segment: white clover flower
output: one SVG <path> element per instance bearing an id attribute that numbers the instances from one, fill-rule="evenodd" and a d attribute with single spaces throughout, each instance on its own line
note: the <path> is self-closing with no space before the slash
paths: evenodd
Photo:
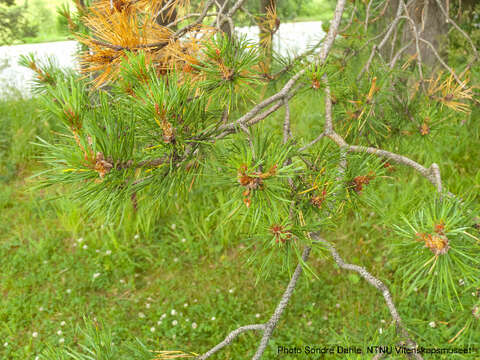
<path id="1" fill-rule="evenodd" d="M 213 321 L 217 320 L 216 319 L 214 316 L 210 319 Z"/>
<path id="2" fill-rule="evenodd" d="M 172 260 L 176 263 L 176 261 L 177 263 L 179 259 L 176 257 Z"/>
<path id="3" fill-rule="evenodd" d="M 37 309 L 41 312 L 44 311 L 44 308 L 42 306 Z"/>
<path id="4" fill-rule="evenodd" d="M 119 282 L 123 284 L 127 283 L 126 282 L 124 279 L 120 279 Z"/>
<path id="5" fill-rule="evenodd" d="M 145 318 L 145 314 L 143 312 L 139 312 L 138 315 L 139 318 Z"/>
<path id="6" fill-rule="evenodd" d="M 4 345 L 4 347 L 8 347 L 8 342 L 5 342 Z"/>
<path id="7" fill-rule="evenodd" d="M 152 333 L 155 332 L 155 327 L 151 327 L 150 330 Z"/>
<path id="8" fill-rule="evenodd" d="M 334 306 L 336 306 L 336 308 L 340 308 L 340 304 L 338 303 Z"/>
<path id="9" fill-rule="evenodd" d="M 160 319 L 158 322 L 157 320 L 157 325 L 161 325 L 162 323 L 162 322 Z"/>
<path id="10" fill-rule="evenodd" d="M 94 273 L 93 275 L 93 279 L 99 278 L 98 277 L 102 274 L 99 273 Z"/>
<path id="11" fill-rule="evenodd" d="M 73 243 L 73 247 L 77 247 L 77 243 Z M 44 265 L 45 264 L 48 262 L 44 261 Z"/>
<path id="12" fill-rule="evenodd" d="M 96 253 L 100 253 L 100 250 L 98 249 L 95 250 Z"/>
<path id="13" fill-rule="evenodd" d="M 187 242 L 186 241 L 186 238 L 182 238 L 181 241 L 183 243 Z"/>
<path id="14" fill-rule="evenodd" d="M 326 320 L 324 321 L 328 320 L 328 316 L 326 315 L 325 314 L 322 318 L 324 319 L 322 320 Z"/>
<path id="15" fill-rule="evenodd" d="M 107 255 L 111 255 L 112 251 L 110 250 L 106 250 L 105 254 Z"/>
<path id="16" fill-rule="evenodd" d="M 147 309 L 150 309 L 151 305 L 150 303 L 146 303 L 145 306 Z"/>
<path id="17" fill-rule="evenodd" d="M 310 322 L 307 322 L 307 326 L 312 326 L 312 321 L 308 321 Z"/>
<path id="18" fill-rule="evenodd" d="M 382 334 L 383 333 L 383 329 L 381 328 L 379 328 L 379 333 Z"/>
<path id="19" fill-rule="evenodd" d="M 234 291 L 234 289 L 229 289 L 229 293 L 233 293 Z"/>
<path id="20" fill-rule="evenodd" d="M 61 326 L 65 326 L 66 324 L 65 320 L 64 322 L 63 320 L 60 324 Z"/>
<path id="21" fill-rule="evenodd" d="M 260 314 L 258 312 L 255 316 L 256 318 L 260 318 Z"/>
<path id="22" fill-rule="evenodd" d="M 33 332 L 32 335 L 33 338 L 37 338 L 38 336 L 38 332 Z"/>
<path id="23" fill-rule="evenodd" d="M 84 246 L 82 247 L 84 250 L 88 249 L 88 245 L 84 244 L 86 245 L 82 245 Z"/>
<path id="24" fill-rule="evenodd" d="M 195 298 L 193 302 L 196 303 L 199 301 L 196 299 Z"/>
<path id="25" fill-rule="evenodd" d="M 436 326 L 436 325 L 435 321 L 431 321 L 429 324 L 429 325 L 431 328 L 435 328 Z"/>
<path id="26" fill-rule="evenodd" d="M 139 237 L 139 234 L 136 234 L 134 237 L 135 240 L 139 239 L 140 235 Z"/>
<path id="27" fill-rule="evenodd" d="M 382 318 L 380 322 L 384 324 L 387 322 L 383 319 Z"/>
<path id="28" fill-rule="evenodd" d="M 175 326 L 179 323 L 178 322 L 177 320 L 173 320 L 172 323 L 173 326 Z"/>
<path id="29" fill-rule="evenodd" d="M 186 318 L 185 321 L 188 322 L 190 321 L 189 318 Z"/>
<path id="30" fill-rule="evenodd" d="M 465 283 L 463 279 L 459 279 L 459 281 L 458 281 L 460 286 L 463 286 Z"/>
<path id="31" fill-rule="evenodd" d="M 83 240 L 83 237 L 79 237 L 81 238 L 77 239 L 78 244 L 79 243 L 83 242 L 84 238 Z"/>
<path id="32" fill-rule="evenodd" d="M 72 290 L 70 289 L 68 289 L 66 290 L 67 294 L 70 294 Z"/>
<path id="33" fill-rule="evenodd" d="M 37 356 L 36 355 L 35 360 L 40 360 L 39 356 Z"/>
<path id="34" fill-rule="evenodd" d="M 184 303 L 183 307 L 184 305 L 184 308 L 188 307 L 188 303 Z"/>
<path id="35" fill-rule="evenodd" d="M 66 341 L 65 340 L 64 338 L 60 338 L 59 341 L 60 344 L 62 344 Z"/>
<path id="36" fill-rule="evenodd" d="M 61 336 L 62 335 L 62 331 L 60 330 L 58 330 L 57 333 L 57 335 Z"/>
<path id="37" fill-rule="evenodd" d="M 176 228 L 176 224 L 172 224 L 171 227 L 172 230 L 175 230 Z"/>
<path id="38" fill-rule="evenodd" d="M 173 316 L 177 314 L 176 310 L 174 309 L 171 310 L 171 315 Z"/>
<path id="39" fill-rule="evenodd" d="M 160 319 L 164 319 L 167 315 L 165 313 L 163 314 L 162 314 Z"/>
<path id="40" fill-rule="evenodd" d="M 192 326 L 193 329 L 196 329 L 198 327 L 197 323 L 193 322 L 191 326 Z"/>

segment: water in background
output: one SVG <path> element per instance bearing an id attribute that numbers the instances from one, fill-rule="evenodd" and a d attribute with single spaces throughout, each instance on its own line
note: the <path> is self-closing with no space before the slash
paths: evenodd
<path id="1" fill-rule="evenodd" d="M 54 57 L 57 64 L 62 67 L 66 67 L 75 68 L 77 63 L 74 57 L 78 47 L 77 41 L 60 41 L 62 42 L 43 43 L 0 47 L 0 98 L 4 98 L 12 94 L 19 94 L 25 96 L 31 96 L 31 82 L 34 75 L 33 71 L 24 67 L 18 65 L 18 61 L 21 55 L 26 55 L 33 52 L 38 59 L 50 57 Z M 281 24 L 277 33 L 275 34 L 273 44 L 274 50 L 283 56 L 293 56 L 306 50 L 311 46 L 317 43 L 324 35 L 320 22 L 299 22 L 295 23 L 287 23 Z M 244 34 L 249 40 L 258 41 L 258 27 L 253 26 L 249 27 L 240 27 L 236 29 L 240 34 Z"/>

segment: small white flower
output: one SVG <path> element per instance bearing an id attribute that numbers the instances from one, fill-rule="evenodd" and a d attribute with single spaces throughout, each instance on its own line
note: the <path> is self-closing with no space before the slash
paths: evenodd
<path id="1" fill-rule="evenodd" d="M 66 290 L 67 294 L 69 294 L 73 291 L 70 289 L 68 289 Z"/>
<path id="2" fill-rule="evenodd" d="M 120 279 L 119 282 L 123 284 L 127 283 L 126 282 L 124 279 Z"/>
<path id="3" fill-rule="evenodd" d="M 39 356 L 37 356 L 36 355 L 35 360 L 40 360 Z"/>
<path id="4" fill-rule="evenodd" d="M 199 301 L 196 299 L 194 299 L 194 303 L 197 303 Z"/>
<path id="5" fill-rule="evenodd" d="M 176 338 L 176 334 L 173 334 L 172 338 L 175 339 Z"/>
<path id="6" fill-rule="evenodd" d="M 44 311 L 44 308 L 43 307 L 39 307 L 38 309 L 40 312 Z"/>
<path id="7" fill-rule="evenodd" d="M 176 224 L 172 224 L 171 227 L 172 230 L 175 230 L 176 228 Z"/>
<path id="8" fill-rule="evenodd" d="M 191 326 L 192 326 L 193 329 L 196 329 L 198 327 L 197 323 L 193 322 Z"/>
<path id="9" fill-rule="evenodd" d="M 190 321 L 189 318 L 186 318 L 185 321 L 188 322 Z"/>
<path id="10" fill-rule="evenodd" d="M 155 327 L 151 327 L 150 330 L 152 333 L 155 332 Z"/>
<path id="11" fill-rule="evenodd" d="M 57 333 L 57 335 L 61 336 L 62 335 L 62 331 L 60 330 L 58 330 Z"/>
<path id="12" fill-rule="evenodd" d="M 107 255 L 111 255 L 112 251 L 110 250 L 106 250 L 105 254 Z"/>
<path id="13" fill-rule="evenodd" d="M 85 250 L 88 249 L 88 245 L 84 244 L 86 245 L 84 245 L 81 247 Z"/>
<path id="14" fill-rule="evenodd" d="M 382 334 L 383 333 L 383 329 L 381 328 L 379 328 L 379 333 Z"/>
<path id="15" fill-rule="evenodd" d="M 458 281 L 460 286 L 463 286 L 465 283 L 463 279 L 459 279 L 459 281 Z"/>
<path id="16" fill-rule="evenodd" d="M 136 278 L 137 278 L 141 275 L 137 273 L 133 276 Z"/>
<path id="17" fill-rule="evenodd" d="M 150 303 L 146 303 L 145 306 L 147 309 L 150 309 L 151 305 Z"/>
<path id="18" fill-rule="evenodd" d="M 163 319 L 167 316 L 164 312 L 164 314 L 162 314 L 161 319 Z"/>
<path id="19" fill-rule="evenodd" d="M 183 237 L 181 240 L 182 243 L 185 243 L 186 241 L 185 237 L 184 239 Z"/>
<path id="20" fill-rule="evenodd" d="M 308 321 L 310 322 L 307 322 L 307 326 L 312 326 L 312 321 Z"/>
<path id="21" fill-rule="evenodd" d="M 134 237 L 135 240 L 139 239 L 140 235 L 139 237 L 139 234 L 136 234 Z"/>
<path id="22" fill-rule="evenodd" d="M 340 304 L 338 303 L 334 306 L 336 306 L 336 308 L 340 308 Z"/>
<path id="23" fill-rule="evenodd" d="M 173 326 L 175 326 L 179 323 L 178 322 L 177 320 L 173 320 L 172 323 Z"/>
<path id="24" fill-rule="evenodd" d="M 4 345 L 4 347 L 8 347 L 8 342 L 5 342 Z"/>
<path id="25" fill-rule="evenodd" d="M 312 306 L 315 306 L 317 304 L 314 302 L 313 301 Z"/>
<path id="26" fill-rule="evenodd" d="M 171 310 L 171 315 L 173 316 L 177 314 L 176 310 L 174 309 Z"/>
<path id="27" fill-rule="evenodd" d="M 216 319 L 214 316 L 210 319 L 213 321 L 217 320 Z"/>
<path id="28" fill-rule="evenodd" d="M 260 318 L 260 314 L 258 312 L 255 316 L 256 318 Z"/>
<path id="29" fill-rule="evenodd" d="M 79 243 L 83 242 L 84 238 L 83 240 L 83 237 L 81 237 L 76 241 Z"/>
<path id="30" fill-rule="evenodd" d="M 44 259 L 43 264 L 47 264 L 48 262 L 49 261 L 45 260 Z M 75 244 L 74 243 L 74 245 L 75 245 Z"/>
<path id="31" fill-rule="evenodd" d="M 60 338 L 59 341 L 60 344 L 62 344 L 66 341 L 65 340 L 64 338 Z"/>
<path id="32" fill-rule="evenodd" d="M 429 325 L 431 328 L 435 328 L 436 326 L 436 325 L 435 321 L 431 321 L 429 324 Z"/>
<path id="33" fill-rule="evenodd" d="M 176 261 L 177 263 L 179 259 L 176 257 L 172 260 L 176 263 Z"/>
<path id="34" fill-rule="evenodd" d="M 384 324 L 387 322 L 383 319 L 382 318 L 380 322 Z"/>
<path id="35" fill-rule="evenodd" d="M 138 315 L 139 318 L 145 318 L 145 314 L 141 312 L 139 312 Z"/>
<path id="36" fill-rule="evenodd" d="M 98 277 L 102 274 L 99 273 L 94 273 L 93 275 L 93 279 L 99 278 Z"/>
<path id="37" fill-rule="evenodd" d="M 74 242 L 73 247 L 76 247 L 77 245 L 77 243 L 75 243 Z M 48 263 L 46 261 L 45 260 L 44 264 Z"/>
<path id="38" fill-rule="evenodd" d="M 162 323 L 162 322 L 160 319 L 158 322 L 157 320 L 157 325 L 161 325 Z"/>
<path id="39" fill-rule="evenodd" d="M 65 326 L 66 324 L 65 320 L 64 322 L 63 320 L 60 324 L 61 326 Z"/>
<path id="40" fill-rule="evenodd" d="M 96 253 L 100 253 L 100 250 L 98 249 L 95 250 Z"/>
<path id="41" fill-rule="evenodd" d="M 37 338 L 38 336 L 38 332 L 33 332 L 32 335 L 33 338 Z"/>
<path id="42" fill-rule="evenodd" d="M 184 308 L 188 307 L 188 303 L 184 303 L 183 307 L 184 305 Z"/>
<path id="43" fill-rule="evenodd" d="M 328 316 L 326 315 L 324 315 L 323 318 L 323 320 L 326 320 L 324 321 L 328 320 Z"/>
<path id="44" fill-rule="evenodd" d="M 413 290 L 415 291 L 413 292 L 415 292 L 419 291 L 418 290 L 417 286 L 416 288 L 415 286 Z"/>
<path id="45" fill-rule="evenodd" d="M 233 293 L 234 291 L 234 289 L 229 289 L 229 293 Z"/>

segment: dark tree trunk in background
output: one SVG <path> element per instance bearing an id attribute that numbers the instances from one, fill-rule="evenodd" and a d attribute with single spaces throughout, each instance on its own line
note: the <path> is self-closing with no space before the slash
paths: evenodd
<path id="1" fill-rule="evenodd" d="M 230 38 L 232 34 L 231 35 L 231 30 L 230 25 L 228 22 L 224 22 L 220 28 L 222 32 L 223 32 Z M 220 10 L 228 0 L 218 0 L 217 2 L 219 6 L 217 6 L 217 11 L 221 11 Z M 223 9 L 222 13 L 224 14 L 228 13 L 228 10 L 230 6 L 231 5 L 227 3 L 227 4 Z"/>
<path id="2" fill-rule="evenodd" d="M 415 24 L 416 30 L 420 37 L 430 42 L 435 48 L 440 55 L 445 56 L 441 51 L 441 47 L 442 41 L 444 41 L 450 26 L 438 5 L 436 0 L 414 0 L 408 7 L 408 12 Z M 396 51 L 392 51 L 392 45 L 397 50 L 412 40 L 412 45 L 407 49 L 406 53 L 412 55 L 417 52 L 415 41 L 415 37 L 412 29 L 412 25 L 410 21 L 404 21 L 403 29 L 402 33 L 397 33 L 396 42 L 393 44 L 393 34 L 387 47 L 386 45 L 381 53 L 388 58 Z M 429 45 L 420 41 L 419 44 L 420 53 L 423 64 L 432 67 L 438 64 L 438 60 Z M 391 0 L 388 12 L 386 15 L 386 21 L 390 21 L 394 18 L 398 8 L 399 0 Z M 444 9 L 447 9 L 447 0 L 440 0 Z"/>
<path id="3" fill-rule="evenodd" d="M 262 40 L 269 37 L 270 35 L 270 31 L 261 25 L 261 23 L 266 17 L 269 9 L 275 9 L 276 7 L 276 0 L 260 0 L 260 13 L 262 17 L 262 18 L 259 23 L 259 38 L 261 43 L 265 43 Z"/>
<path id="4" fill-rule="evenodd" d="M 169 24 L 173 22 L 177 19 L 177 11 L 175 7 L 174 8 L 168 7 L 168 8 L 158 14 L 156 21 L 159 25 L 163 26 L 167 26 Z M 169 0 L 164 0 L 163 2 L 162 0 L 162 8 L 168 1 Z"/>

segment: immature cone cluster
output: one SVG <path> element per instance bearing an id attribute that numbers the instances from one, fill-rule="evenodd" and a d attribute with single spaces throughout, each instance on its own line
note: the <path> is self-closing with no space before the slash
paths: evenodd
<path id="1" fill-rule="evenodd" d="M 255 171 L 248 174 L 248 168 L 246 164 L 242 164 L 238 171 L 238 182 L 247 189 L 243 192 L 244 200 L 243 200 L 247 207 L 249 207 L 251 203 L 250 194 L 251 194 L 251 190 L 262 189 L 264 185 L 263 180 L 275 175 L 277 170 L 277 166 L 276 164 L 271 167 L 268 172 L 264 173 L 260 171 Z"/>
<path id="2" fill-rule="evenodd" d="M 434 234 L 424 233 L 416 233 L 417 241 L 424 241 L 426 247 L 430 249 L 436 256 L 446 254 L 450 248 L 448 239 L 444 233 L 444 225 L 442 221 L 441 223 L 434 225 Z"/>
<path id="3" fill-rule="evenodd" d="M 281 225 L 275 224 L 271 226 L 270 230 L 274 236 L 277 244 L 281 241 L 283 243 L 284 243 L 292 237 L 292 235 L 290 231 L 286 229 Z"/>

